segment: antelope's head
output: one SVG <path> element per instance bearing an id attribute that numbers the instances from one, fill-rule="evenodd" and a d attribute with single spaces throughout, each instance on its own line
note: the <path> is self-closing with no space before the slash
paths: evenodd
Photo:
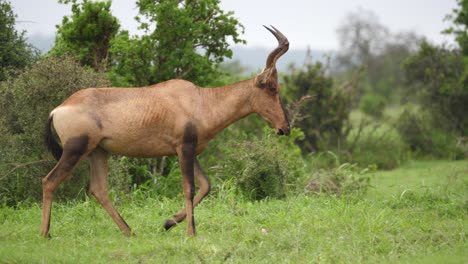
<path id="1" fill-rule="evenodd" d="M 271 32 L 275 36 L 278 41 L 278 47 L 271 52 L 268 57 L 266 62 L 266 66 L 260 74 L 255 77 L 255 84 L 256 88 L 260 89 L 255 99 L 255 111 L 258 115 L 269 123 L 276 131 L 277 135 L 289 135 L 290 131 L 289 121 L 284 111 L 280 96 L 280 90 L 278 82 L 278 74 L 276 68 L 276 62 L 283 54 L 287 52 L 289 45 L 288 39 L 278 30 L 274 27 L 269 28 L 265 26 L 265 28 Z"/>

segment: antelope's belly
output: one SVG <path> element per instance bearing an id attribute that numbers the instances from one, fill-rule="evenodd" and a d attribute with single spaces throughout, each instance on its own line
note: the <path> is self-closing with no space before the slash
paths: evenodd
<path id="1" fill-rule="evenodd" d="M 176 155 L 176 150 L 174 145 L 164 140 L 154 138 L 140 139 L 116 138 L 104 138 L 98 145 L 109 152 L 121 155 L 135 157 L 155 157 L 172 155 Z"/>

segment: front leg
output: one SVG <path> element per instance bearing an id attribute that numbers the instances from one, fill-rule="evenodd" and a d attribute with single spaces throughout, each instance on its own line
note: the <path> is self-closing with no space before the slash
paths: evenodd
<path id="1" fill-rule="evenodd" d="M 203 198 L 207 196 L 210 191 L 211 187 L 209 180 L 202 170 L 196 158 L 195 163 L 194 171 L 195 181 L 199 187 L 199 191 L 194 198 L 193 203 L 193 207 L 195 207 L 200 203 Z M 168 230 L 185 219 L 186 217 L 186 209 L 182 208 L 178 213 L 173 216 L 173 218 L 166 220 L 164 224 L 164 229 Z"/>
<path id="2" fill-rule="evenodd" d="M 182 174 L 182 183 L 184 196 L 185 200 L 185 204 L 187 219 L 187 232 L 188 236 L 193 236 L 196 234 L 194 216 L 193 210 L 194 208 L 194 202 L 193 204 L 195 189 L 194 180 L 194 176 L 195 154 L 197 143 L 197 131 L 195 127 L 192 123 L 188 123 L 185 129 L 184 137 L 182 146 L 177 150 L 179 162 Z"/>

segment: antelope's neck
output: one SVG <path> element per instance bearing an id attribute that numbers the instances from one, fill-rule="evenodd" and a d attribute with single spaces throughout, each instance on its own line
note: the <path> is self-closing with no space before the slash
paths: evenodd
<path id="1" fill-rule="evenodd" d="M 207 115 L 204 124 L 207 129 L 208 137 L 212 138 L 233 123 L 254 112 L 253 111 L 251 102 L 252 94 L 255 92 L 253 79 L 248 80 L 225 86 L 214 88 L 208 88 L 202 89 L 204 92 L 204 104 L 206 108 Z"/>

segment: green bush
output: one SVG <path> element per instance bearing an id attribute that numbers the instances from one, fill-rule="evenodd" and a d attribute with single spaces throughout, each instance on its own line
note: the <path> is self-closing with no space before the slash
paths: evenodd
<path id="1" fill-rule="evenodd" d="M 151 158 L 144 159 L 140 158 L 134 158 L 122 156 L 112 156 L 109 160 L 109 181 L 110 191 L 114 197 L 114 201 L 118 203 L 122 200 L 144 200 L 148 198 L 153 198 L 157 199 L 161 197 L 172 198 L 182 195 L 182 179 L 179 165 L 175 156 L 170 157 L 166 157 L 163 174 L 157 170 L 157 163 L 163 159 Z"/>
<path id="2" fill-rule="evenodd" d="M 378 95 L 370 94 L 365 94 L 360 100 L 360 102 L 359 107 L 362 112 L 372 117 L 376 118 L 380 118 L 383 116 L 384 110 L 386 106 L 386 99 L 383 97 Z"/>
<path id="3" fill-rule="evenodd" d="M 361 139 L 353 151 L 349 160 L 363 166 L 376 165 L 379 169 L 383 169 L 387 170 L 397 168 L 406 158 L 406 149 L 404 144 L 396 137 L 388 136 L 382 136 L 369 134 Z"/>
<path id="4" fill-rule="evenodd" d="M 314 63 L 308 62 L 302 67 L 296 69 L 293 65 L 290 69 L 290 73 L 284 76 L 284 98 L 289 106 L 289 115 L 291 119 L 291 123 L 300 128 L 305 133 L 305 139 L 298 143 L 304 152 L 318 152 L 337 148 L 345 139 L 349 130 L 349 114 L 357 80 L 354 76 L 347 82 L 340 85 L 328 74 L 329 70 L 328 66 L 318 62 Z"/>
<path id="5" fill-rule="evenodd" d="M 400 116 L 396 126 L 403 140 L 408 146 L 412 153 L 420 157 L 430 157 L 448 159 L 463 159 L 466 155 L 466 147 L 463 142 L 463 138 L 458 138 L 453 134 L 444 129 L 433 126 L 432 116 L 413 107 L 407 107 Z"/>
<path id="6" fill-rule="evenodd" d="M 402 113 L 398 119 L 396 127 L 400 134 L 403 140 L 408 146 L 412 152 L 427 153 L 431 152 L 432 144 L 429 134 L 430 128 L 430 122 L 428 116 L 417 112 L 418 110 L 414 108 L 407 107 Z"/>
<path id="7" fill-rule="evenodd" d="M 79 89 L 89 87 L 101 87 L 109 84 L 104 75 L 96 73 L 92 70 L 82 67 L 75 61 L 68 57 L 45 57 L 30 68 L 17 76 L 0 83 L 0 187 L 0 200 L 10 205 L 14 205 L 25 200 L 40 200 L 42 191 L 41 178 L 47 174 L 53 167 L 55 162 L 43 142 L 43 134 L 49 112 L 66 98 Z M 81 194 L 87 183 L 87 172 L 81 167 L 73 173 L 81 177 L 71 177 L 72 184 L 64 184 L 57 193 L 57 197 L 74 197 Z"/>
<path id="8" fill-rule="evenodd" d="M 421 106 L 431 117 L 431 125 L 455 135 L 466 137 L 468 134 L 468 116 L 466 113 L 466 105 L 468 105 L 468 94 L 466 74 L 467 63 L 466 54 L 463 54 L 460 49 L 453 48 L 449 48 L 445 46 L 433 46 L 426 42 L 422 42 L 417 53 L 408 57 L 402 65 L 405 72 L 406 80 L 409 84 L 407 91 L 409 93 L 418 95 L 418 102 Z"/>
<path id="9" fill-rule="evenodd" d="M 237 193 L 249 199 L 256 200 L 261 200 L 267 198 L 284 198 L 296 188 L 298 179 L 302 174 L 302 170 L 304 166 L 300 148 L 293 142 L 304 138 L 303 132 L 296 128 L 293 129 L 289 137 L 280 137 L 271 134 L 271 128 L 265 128 L 261 136 L 248 140 L 243 140 L 237 143 L 229 142 L 225 145 L 224 152 L 224 156 L 220 161 L 222 165 L 217 164 L 215 177 L 219 186 L 224 186 L 222 182 L 232 182 Z M 214 191 L 218 188 L 215 186 Z"/>
<path id="10" fill-rule="evenodd" d="M 407 150 L 406 146 L 402 141 L 400 136 L 393 126 L 387 123 L 377 122 L 374 122 L 365 124 L 351 133 L 348 139 L 347 148 L 339 153 L 340 159 L 346 162 L 357 163 L 359 166 L 364 167 L 371 165 L 375 165 L 380 169 L 392 169 L 398 167 L 407 157 Z"/>

